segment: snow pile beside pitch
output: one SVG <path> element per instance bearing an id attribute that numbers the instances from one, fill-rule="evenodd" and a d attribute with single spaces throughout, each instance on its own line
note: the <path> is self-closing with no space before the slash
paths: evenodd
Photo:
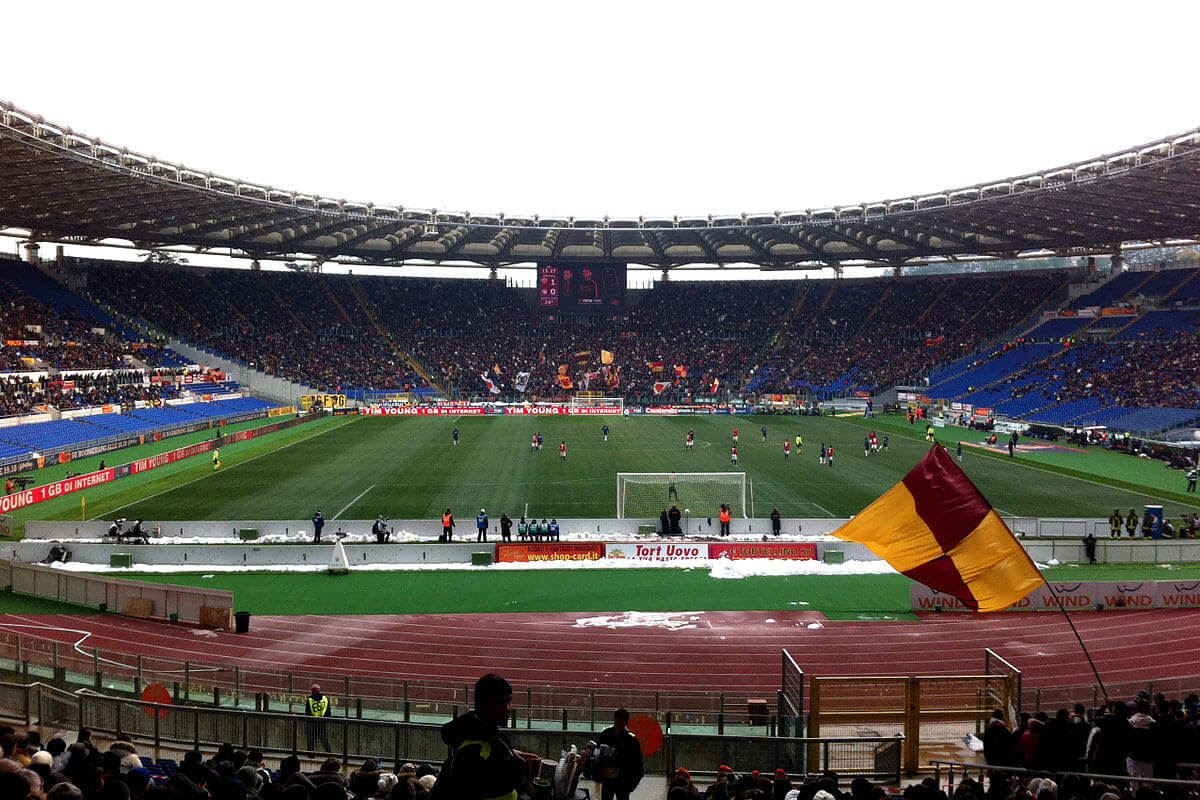
<path id="1" fill-rule="evenodd" d="M 883 561 L 850 561 L 840 564 L 829 564 L 819 561 L 756 559 L 701 559 L 665 562 L 622 558 L 603 558 L 583 561 L 547 561 L 534 564 L 518 562 L 497 563 L 486 566 L 475 566 L 459 563 L 381 564 L 352 565 L 349 572 L 489 571 L 647 569 L 707 569 L 714 579 L 737 579 L 755 577 L 891 574 L 896 571 Z M 317 564 L 262 566 L 198 564 L 174 565 L 135 564 L 127 568 L 74 561 L 49 565 L 61 571 L 112 574 L 131 573 L 166 574 L 252 572 L 273 573 L 318 573 L 327 570 L 326 564 Z"/>

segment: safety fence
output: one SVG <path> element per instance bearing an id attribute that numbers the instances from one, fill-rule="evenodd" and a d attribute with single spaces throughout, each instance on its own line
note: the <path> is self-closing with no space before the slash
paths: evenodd
<path id="1" fill-rule="evenodd" d="M 312 719 L 302 715 L 152 703 L 85 692 L 70 693 L 42 684 L 0 683 L 0 706 L 30 724 L 64 731 L 86 726 L 101 734 L 123 733 L 155 746 L 170 745 L 212 749 L 226 742 L 242 748 L 257 748 L 272 756 L 294 753 L 312 757 L 336 755 L 345 761 L 375 758 L 385 763 L 422 762 L 440 764 L 447 752 L 439 725 L 358 719 L 351 717 Z M 739 769 L 770 771 L 780 767 L 792 773 L 835 771 L 846 779 L 859 776 L 898 784 L 903 736 L 803 738 L 685 734 L 666 729 L 660 746 L 645 755 L 646 773 L 666 776 L 682 765 L 700 775 L 722 763 L 737 764 Z M 592 736 L 588 731 L 549 731 L 514 728 L 506 731 L 516 748 L 553 757 L 573 744 L 581 750 Z"/>
<path id="2" fill-rule="evenodd" d="M 922 745 L 927 761 L 935 743 L 960 747 L 963 728 L 968 726 L 980 732 L 995 707 L 1012 709 L 1016 686 L 1015 674 L 1000 675 L 868 676 L 834 677 L 809 676 L 809 736 L 828 735 L 874 735 L 899 729 L 904 735 L 903 770 L 910 774 L 917 771 L 922 761 Z"/>
<path id="3" fill-rule="evenodd" d="M 201 609 L 208 607 L 232 611 L 233 593 L 229 591 L 146 582 L 84 573 L 66 572 L 32 564 L 0 559 L 0 588 L 9 591 L 104 609 L 122 610 L 140 604 L 148 616 L 196 622 L 201 620 Z"/>
<path id="4" fill-rule="evenodd" d="M 804 733 L 804 722 L 805 674 L 787 649 L 781 651 L 781 674 L 778 713 L 782 735 L 800 735 Z"/>
<path id="5" fill-rule="evenodd" d="M 335 717 L 407 722 L 443 722 L 471 707 L 473 684 L 398 679 L 377 675 L 353 675 L 313 669 L 275 670 L 230 666 L 84 647 L 31 635 L 0 631 L 0 672 L 21 683 L 36 679 L 66 690 L 86 689 L 139 699 L 148 685 L 160 684 L 176 703 L 294 714 L 301 711 L 312 683 L 319 683 L 332 702 Z M 776 691 L 755 697 L 737 693 L 680 690 L 664 691 L 631 687 L 516 686 L 515 697 L 520 725 L 533 729 L 599 731 L 611 724 L 612 712 L 619 707 L 655 717 L 663 725 L 680 732 L 776 736 L 801 730 L 797 720 L 781 720 Z"/>
<path id="6" fill-rule="evenodd" d="M 1132 784 L 1142 785 L 1165 791 L 1172 789 L 1187 789 L 1194 792 L 1200 788 L 1200 777 L 1167 779 L 1163 778 L 1142 778 L 1132 779 L 1127 775 L 1111 775 L 1098 773 L 1080 772 L 1043 771 L 1012 767 L 996 768 L 985 764 L 937 759 L 930 761 L 934 771 L 934 777 L 940 787 L 946 781 L 944 787 L 949 795 L 953 795 L 956 780 L 960 783 L 967 778 L 973 778 L 988 788 L 994 778 L 1008 782 L 1011 778 L 1030 779 L 1037 777 L 1048 777 L 1060 782 L 1066 777 L 1096 783 L 1103 783 L 1118 787 L 1128 786 Z M 1187 773 L 1195 774 L 1194 765 L 1188 765 Z M 1169 791 L 1169 796 L 1180 793 Z M 1005 795 L 1011 794 L 1006 790 Z"/>

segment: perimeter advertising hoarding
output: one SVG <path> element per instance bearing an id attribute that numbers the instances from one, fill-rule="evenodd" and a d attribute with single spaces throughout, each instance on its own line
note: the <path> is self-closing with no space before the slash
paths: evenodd
<path id="1" fill-rule="evenodd" d="M 708 546 L 709 558 L 754 559 L 816 560 L 818 556 L 817 544 L 807 542 L 731 542 L 729 543 L 713 543 Z"/>
<path id="2" fill-rule="evenodd" d="M 706 543 L 670 542 L 647 544 L 636 542 L 619 542 L 605 545 L 607 558 L 662 562 L 703 560 L 709 558 L 709 547 Z"/>
<path id="3" fill-rule="evenodd" d="M 604 557 L 605 547 L 602 543 L 545 542 L 547 543 L 517 543 L 496 545 L 496 561 L 500 563 L 527 563 L 565 561 L 587 561 L 598 560 Z"/>
<path id="4" fill-rule="evenodd" d="M 1066 609 L 1090 609 L 1101 603 L 1108 609 L 1190 608 L 1200 607 L 1200 581 L 1118 581 L 1056 582 L 1052 585 Z M 939 604 L 945 611 L 959 611 L 970 610 L 957 599 L 914 582 L 910 590 L 910 606 L 914 611 L 932 611 Z M 1044 584 L 1010 607 L 1010 611 L 1058 610 L 1058 606 L 1049 588 Z"/>

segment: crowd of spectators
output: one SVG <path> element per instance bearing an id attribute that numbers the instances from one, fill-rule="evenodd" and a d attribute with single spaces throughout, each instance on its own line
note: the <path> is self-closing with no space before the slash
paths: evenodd
<path id="1" fill-rule="evenodd" d="M 173 383 L 148 383 L 146 375 L 139 370 L 117 370 L 108 373 L 84 374 L 63 373 L 55 377 L 39 377 L 35 379 L 18 374 L 0 378 L 0 417 L 35 412 L 41 406 L 48 405 L 61 410 L 109 404 L 117 406 L 142 401 L 155 403 L 179 396 L 179 388 Z"/>
<path id="2" fill-rule="evenodd" d="M 1132 407 L 1157 406 L 1200 408 L 1200 332 L 1189 332 L 1164 341 L 1122 341 L 1078 344 L 1034 366 L 1010 382 L 1012 396 L 1019 397 L 1030 391 L 1040 390 L 1060 402 L 1093 398 L 1103 401 L 1106 406 Z"/>
<path id="3" fill-rule="evenodd" d="M 985 761 L 990 765 L 1056 773 L 1077 772 L 1137 778 L 1178 778 L 1181 765 L 1194 765 L 1196 752 L 1200 752 L 1200 697 L 1192 693 L 1183 700 L 1172 699 L 1143 690 L 1132 701 L 1114 700 L 1101 707 L 1091 719 L 1082 703 L 1072 709 L 1062 708 L 1052 715 L 1043 712 L 1022 714 L 1014 730 L 1006 726 L 1002 710 L 995 713 L 982 737 Z"/>
<path id="4" fill-rule="evenodd" d="M 814 283 L 789 328 L 763 360 L 766 376 L 754 384 L 758 392 L 877 390 L 899 384 L 916 384 L 935 365 L 964 356 L 980 348 L 987 340 L 1012 328 L 1067 283 L 1064 272 L 1042 272 L 841 281 L 829 287 Z"/>
<path id="5" fill-rule="evenodd" d="M 397 764 L 395 771 L 385 770 L 372 758 L 347 771 L 337 758 L 327 758 L 316 771 L 305 773 L 297 756 L 283 757 L 277 770 L 269 768 L 261 751 L 237 749 L 226 743 L 208 758 L 199 749 L 188 752 L 169 772 L 139 754 L 138 747 L 120 733 L 106 750 L 94 744 L 90 729 L 81 729 L 71 745 L 58 736 L 43 744 L 38 732 L 17 733 L 10 727 L 0 727 L 0 796 L 6 800 L 276 800 L 422 800 L 429 796 L 437 780 L 437 770 L 429 765 Z"/>
<path id="6" fill-rule="evenodd" d="M 542 397 L 561 397 L 583 387 L 615 396 L 674 399 L 710 392 L 713 385 L 739 387 L 754 353 L 758 351 L 791 302 L 788 283 L 662 283 L 640 295 L 631 308 L 616 316 L 546 318 L 532 312 L 517 290 L 485 281 L 402 281 L 371 278 L 362 282 L 392 334 L 441 381 L 464 394 L 487 394 L 484 374 L 506 394 L 513 392 L 517 374 L 530 373 L 526 393 Z M 612 353 L 612 363 L 602 364 L 601 350 Z M 571 390 L 565 389 L 559 379 L 560 373 L 570 380 Z"/>
<path id="7" fill-rule="evenodd" d="M 0 372 L 32 369 L 28 358 L 54 369 L 104 369 L 122 366 L 124 346 L 91 330 L 97 324 L 82 317 L 76 310 L 51 307 L 8 285 L 0 283 Z"/>
<path id="8" fill-rule="evenodd" d="M 272 375 L 331 391 L 359 387 L 402 391 L 422 384 L 411 368 L 356 307 L 344 284 L 349 278 L 244 271 L 155 268 L 141 265 L 124 267 L 108 264 L 89 273 L 89 287 L 102 301 L 130 317 L 143 319 L 162 331 L 246 363 Z"/>

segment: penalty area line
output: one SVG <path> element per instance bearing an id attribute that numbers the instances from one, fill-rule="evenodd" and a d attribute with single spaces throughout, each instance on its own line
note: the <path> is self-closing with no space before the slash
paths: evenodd
<path id="1" fill-rule="evenodd" d="M 339 518 L 341 514 L 347 510 L 364 497 L 369 492 L 376 487 L 376 484 L 372 484 L 366 489 L 334 515 L 331 519 L 331 521 Z"/>

